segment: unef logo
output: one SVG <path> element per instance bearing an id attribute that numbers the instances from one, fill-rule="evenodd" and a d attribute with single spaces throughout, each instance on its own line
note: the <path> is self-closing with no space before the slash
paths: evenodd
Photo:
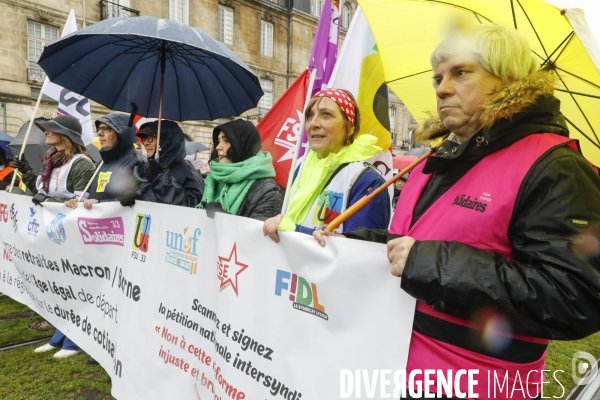
<path id="1" fill-rule="evenodd" d="M 196 274 L 198 261 L 197 252 L 197 243 L 201 233 L 200 229 L 196 228 L 192 231 L 187 227 L 183 229 L 183 235 L 179 233 L 167 231 L 166 234 L 166 245 L 169 250 L 166 255 L 165 261 L 173 265 L 183 269 L 191 274 Z"/>
<path id="2" fill-rule="evenodd" d="M 39 229 L 39 224 L 36 218 L 35 219 L 36 211 L 32 206 L 28 209 L 30 210 L 29 221 L 27 227 L 27 231 L 28 235 L 35 236 L 37 236 Z"/>
<path id="3" fill-rule="evenodd" d="M 48 237 L 55 243 L 60 245 L 66 241 L 66 236 L 64 227 L 62 222 L 65 218 L 65 214 L 59 213 L 50 223 L 47 227 L 46 230 Z"/>
<path id="4" fill-rule="evenodd" d="M 238 295 L 238 275 L 248 268 L 248 265 L 238 261 L 236 245 L 235 241 L 232 250 L 228 258 L 220 256 L 218 257 L 217 270 L 217 278 L 221 281 L 220 286 L 220 291 L 222 291 L 229 286 L 231 286 L 237 297 Z"/>
<path id="5" fill-rule="evenodd" d="M 12 222 L 14 231 L 16 232 L 18 227 L 18 211 L 16 208 L 14 203 L 13 203 L 10 208 L 10 218 Z"/>
<path id="6" fill-rule="evenodd" d="M 305 279 L 299 275 L 278 269 L 276 272 L 275 293 L 278 296 L 282 296 L 282 291 L 286 290 L 290 292 L 289 296 L 289 300 L 293 302 L 293 308 L 322 318 L 328 321 L 328 316 L 325 312 L 324 307 L 319 303 L 316 284 L 310 283 Z"/>
<path id="7" fill-rule="evenodd" d="M 136 216 L 135 227 L 132 246 L 133 250 L 138 250 L 144 253 L 148 251 L 151 223 L 151 218 L 150 214 L 137 214 Z"/>
<path id="8" fill-rule="evenodd" d="M 1 203 L 0 204 L 0 221 L 6 223 L 8 220 L 8 208 L 7 204 Z"/>

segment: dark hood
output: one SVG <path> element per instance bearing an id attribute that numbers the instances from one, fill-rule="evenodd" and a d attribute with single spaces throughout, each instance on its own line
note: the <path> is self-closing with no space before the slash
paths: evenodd
<path id="1" fill-rule="evenodd" d="M 135 129 L 133 126 L 128 126 L 130 117 L 128 115 L 119 113 L 111 113 L 98 118 L 95 122 L 96 129 L 98 129 L 100 123 L 104 123 L 112 128 L 117 133 L 117 143 L 111 150 L 100 150 L 100 154 L 104 162 L 107 163 L 120 157 L 132 148 L 133 144 L 136 142 Z"/>
<path id="2" fill-rule="evenodd" d="M 539 72 L 530 75 L 505 87 L 490 97 L 482 106 L 484 111 L 481 117 L 482 129 L 465 142 L 461 144 L 451 141 L 446 142 L 434 157 L 430 157 L 427 161 L 423 173 L 430 173 L 446 166 L 455 160 L 470 161 L 478 160 L 515 142 L 531 134 L 540 133 L 553 133 L 568 137 L 568 130 L 565 119 L 560 110 L 560 101 L 553 96 L 554 88 L 554 77 L 548 72 Z M 438 117 L 427 120 L 417 132 L 417 142 L 426 143 L 433 139 L 448 135 L 450 131 L 444 127 Z"/>
<path id="3" fill-rule="evenodd" d="M 174 163 L 184 159 L 186 155 L 185 150 L 185 142 L 184 133 L 176 122 L 167 120 L 163 120 L 161 124 L 160 145 L 159 159 L 160 165 L 164 168 L 169 168 Z M 157 133 L 158 125 L 158 120 L 141 125 L 140 129 L 148 127 Z"/>
<path id="4" fill-rule="evenodd" d="M 215 147 L 218 142 L 218 134 L 222 131 L 226 136 L 231 144 L 233 151 L 232 162 L 237 163 L 245 160 L 256 155 L 260 151 L 262 146 L 259 133 L 255 126 L 251 122 L 238 119 L 215 127 L 213 131 L 213 143 Z"/>

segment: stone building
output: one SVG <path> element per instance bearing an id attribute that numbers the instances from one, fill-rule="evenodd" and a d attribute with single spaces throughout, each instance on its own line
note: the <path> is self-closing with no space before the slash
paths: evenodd
<path id="1" fill-rule="evenodd" d="M 4 0 L 0 1 L 0 129 L 14 136 L 25 121 L 29 120 L 45 76 L 40 67 L 36 64 L 45 44 L 52 42 L 60 36 L 70 10 L 75 10 L 79 29 L 107 18 L 123 16 L 134 17 L 139 15 L 174 19 L 201 29 L 229 46 L 258 76 L 265 94 L 257 107 L 244 113 L 241 117 L 257 122 L 275 102 L 293 81 L 307 66 L 320 11 L 324 0 L 112 0 Z M 395 154 L 402 153 L 400 147 L 404 145 L 414 121 L 404 106 L 394 95 L 390 94 L 390 111 L 393 124 Z M 185 132 L 195 140 L 209 144 L 213 127 L 223 121 L 189 121 L 181 124 Z M 356 0 L 341 0 L 341 36 L 342 41 L 357 6 Z M 44 97 L 36 116 L 54 117 L 57 103 Z M 110 111 L 91 101 L 93 120 Z"/>

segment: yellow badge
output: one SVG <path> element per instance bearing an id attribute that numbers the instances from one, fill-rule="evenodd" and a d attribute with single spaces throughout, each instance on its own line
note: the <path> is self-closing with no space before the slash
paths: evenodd
<path id="1" fill-rule="evenodd" d="M 99 173 L 98 182 L 96 190 L 96 192 L 104 192 L 106 187 L 109 183 L 112 172 L 113 171 L 108 171 L 106 172 L 101 172 Z"/>

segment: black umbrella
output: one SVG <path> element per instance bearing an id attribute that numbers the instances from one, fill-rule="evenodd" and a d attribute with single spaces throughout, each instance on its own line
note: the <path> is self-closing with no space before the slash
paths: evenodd
<path id="1" fill-rule="evenodd" d="M 108 19 L 73 33 L 45 47 L 38 63 L 44 70 L 51 81 L 97 102 L 111 109 L 128 112 L 135 112 L 146 117 L 159 117 L 157 140 L 160 143 L 160 122 L 162 118 L 180 121 L 199 119 L 208 120 L 237 115 L 255 106 L 263 94 L 257 77 L 233 52 L 201 30 L 170 20 L 159 19 L 152 17 Z"/>
<path id="2" fill-rule="evenodd" d="M 185 147 L 186 155 L 190 155 L 195 154 L 198 152 L 208 151 L 208 147 L 200 142 L 196 142 L 186 141 L 185 143 Z"/>

